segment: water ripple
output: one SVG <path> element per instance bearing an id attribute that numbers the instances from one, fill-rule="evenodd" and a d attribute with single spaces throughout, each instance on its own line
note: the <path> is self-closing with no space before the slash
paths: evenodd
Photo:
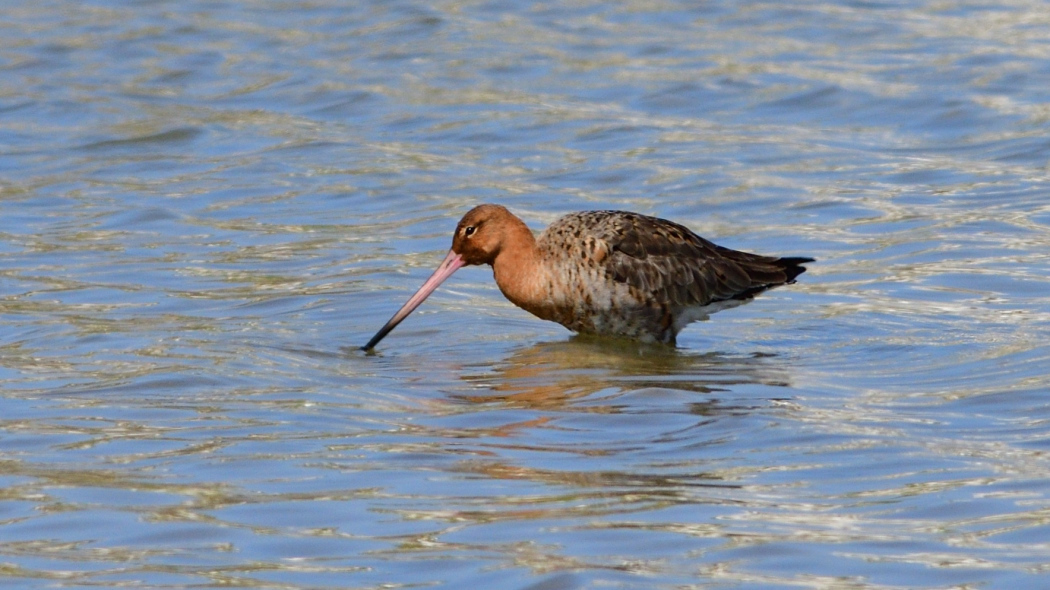
<path id="1" fill-rule="evenodd" d="M 544 6 L 316 2 L 293 6 L 190 2 L 181 5 L 28 3 L 8 7 L 0 48 L 0 209 L 0 576 L 24 586 L 324 588 L 328 587 L 644 588 L 715 587 L 918 588 L 1038 586 L 1047 573 L 1047 461 L 1050 207 L 1045 200 L 1047 140 L 1045 10 L 1028 4 L 598 4 L 574 1 Z M 486 200 L 507 204 L 537 230 L 572 209 L 621 208 L 673 218 L 727 247 L 819 259 L 797 283 L 686 329 L 677 350 L 575 337 L 506 303 L 486 269 L 464 269 L 369 356 L 356 349 L 418 287 L 446 250 L 459 215 Z"/>

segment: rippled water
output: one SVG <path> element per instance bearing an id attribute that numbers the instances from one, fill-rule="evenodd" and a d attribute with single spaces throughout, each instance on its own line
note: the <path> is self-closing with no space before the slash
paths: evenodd
<path id="1" fill-rule="evenodd" d="M 0 47 L 0 585 L 21 587 L 484 588 L 1033 588 L 1050 584 L 1050 199 L 1047 194 L 1050 123 L 1050 11 L 1040 2 L 941 3 L 403 2 L 342 3 L 4 2 Z M 488 269 L 464 269 L 368 356 L 357 350 L 438 264 L 458 216 L 479 202 L 503 202 L 537 229 L 574 209 L 621 208 L 673 218 L 727 247 L 819 259 L 799 281 L 682 332 L 678 350 L 580 338 L 513 307 L 497 292 Z"/>

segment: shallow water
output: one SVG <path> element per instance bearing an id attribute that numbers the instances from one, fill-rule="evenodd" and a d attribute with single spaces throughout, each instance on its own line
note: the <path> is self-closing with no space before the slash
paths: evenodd
<path id="1" fill-rule="evenodd" d="M 1050 151 L 1050 14 L 1041 3 L 602 3 L 322 2 L 299 4 L 187 2 L 5 3 L 0 50 L 0 582 L 13 587 L 494 588 L 1038 588 L 1050 581 L 1050 203 L 1046 189 Z M 463 269 L 368 356 L 357 350 L 440 262 L 458 216 L 479 202 L 502 202 L 538 229 L 570 210 L 620 208 L 672 218 L 727 247 L 819 259 L 799 281 L 683 331 L 678 350 L 573 336 L 506 303 L 486 269 Z"/>

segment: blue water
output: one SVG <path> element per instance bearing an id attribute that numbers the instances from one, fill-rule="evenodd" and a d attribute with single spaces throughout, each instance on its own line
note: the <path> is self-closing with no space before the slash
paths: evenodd
<path id="1" fill-rule="evenodd" d="M 676 588 L 1038 588 L 1050 583 L 1050 201 L 1046 194 L 1050 151 L 1050 14 L 1039 3 L 707 3 L 319 2 L 305 3 L 199 2 L 3 2 L 0 56 L 0 586 L 44 588 Z M 747 251 L 818 258 L 798 282 L 687 328 L 676 350 L 581 338 L 514 307 L 500 295 L 487 268 L 462 269 L 369 356 L 357 350 L 426 278 L 447 250 L 457 218 L 481 202 L 502 202 L 538 230 L 567 211 L 620 208 L 673 219 L 723 245 Z"/>

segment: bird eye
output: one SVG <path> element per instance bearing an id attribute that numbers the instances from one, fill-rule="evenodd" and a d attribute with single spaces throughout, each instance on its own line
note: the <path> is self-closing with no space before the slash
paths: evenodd
<path id="1" fill-rule="evenodd" d="M 468 226 L 463 229 L 465 237 L 469 237 L 472 236 L 475 232 L 477 227 L 473 226 Z"/>

